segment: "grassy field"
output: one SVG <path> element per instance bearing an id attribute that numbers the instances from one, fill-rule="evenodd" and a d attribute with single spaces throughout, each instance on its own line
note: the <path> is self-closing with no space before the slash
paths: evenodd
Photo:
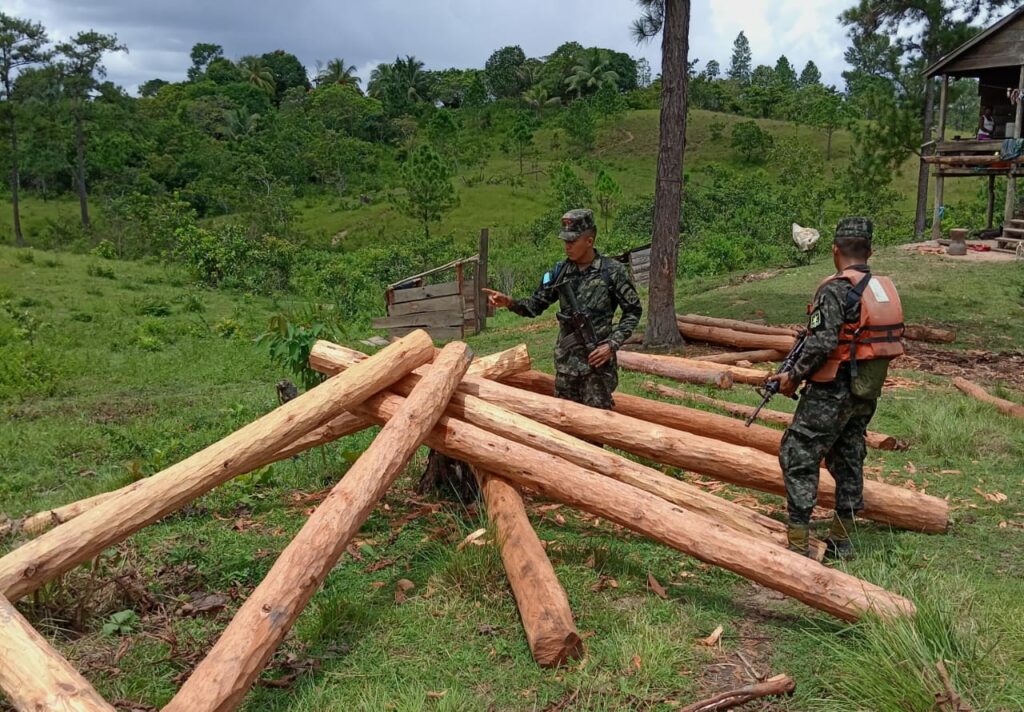
<path id="1" fill-rule="evenodd" d="M 328 709 L 549 710 L 668 709 L 746 680 L 747 662 L 760 672 L 788 672 L 798 681 L 796 696 L 763 707 L 776 710 L 931 710 L 940 687 L 934 665 L 944 659 L 961 694 L 980 710 L 1024 710 L 1024 595 L 1024 482 L 1021 478 L 1024 429 L 991 408 L 962 397 L 940 378 L 900 371 L 914 386 L 886 392 L 873 427 L 911 441 L 909 453 L 870 453 L 868 475 L 949 498 L 955 523 L 947 536 L 919 535 L 864 523 L 857 534 L 860 558 L 844 566 L 851 572 L 911 597 L 922 611 L 914 623 L 844 625 L 757 586 L 615 527 L 568 510 L 530 506 L 586 641 L 587 657 L 565 669 L 546 672 L 533 665 L 494 546 L 456 546 L 486 521 L 481 511 L 417 497 L 412 490 L 423 464 L 422 451 L 372 515 L 250 695 L 244 709 L 298 712 Z M 193 289 L 179 272 L 159 266 L 0 248 L 0 510 L 14 517 L 113 488 L 158 471 L 276 407 L 275 382 L 284 376 L 253 341 L 280 306 L 274 300 Z M 371 440 L 367 432 L 230 482 L 18 604 L 106 697 L 159 706 L 166 702 L 305 519 L 305 513 Z M 886 251 L 877 261 L 879 271 L 895 274 L 911 321 L 947 324 L 959 330 L 958 348 L 1008 350 L 1024 345 L 1024 275 L 1017 264 L 958 264 Z M 820 262 L 754 282 L 735 276 L 680 285 L 681 310 L 794 322 L 827 265 Z M 549 370 L 554 317 L 526 323 L 503 311 L 472 344 L 479 354 L 527 341 L 539 369 Z M 395 584 L 401 578 L 415 583 L 405 603 L 395 603 Z M 697 642 L 722 624 L 722 644 L 709 649 Z M 622 389 L 637 393 L 644 377 L 624 373 Z M 752 389 L 739 387 L 724 397 L 752 404 Z M 665 601 L 648 589 L 649 573 L 669 590 Z M 216 602 L 208 612 L 190 615 L 187 603 Z M 780 499 L 763 496 L 763 506 L 778 516 Z M 104 634 L 116 613 L 124 630 Z"/>

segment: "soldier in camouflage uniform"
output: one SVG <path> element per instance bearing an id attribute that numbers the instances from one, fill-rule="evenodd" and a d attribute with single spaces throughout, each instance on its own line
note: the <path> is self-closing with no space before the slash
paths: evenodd
<path id="1" fill-rule="evenodd" d="M 854 554 L 849 535 L 853 528 L 855 514 L 863 509 L 863 464 L 866 453 L 866 431 L 878 401 L 860 398 L 851 391 L 850 362 L 840 365 L 835 380 L 825 383 L 807 381 L 792 423 L 784 434 L 779 455 L 787 493 L 790 549 L 806 554 L 808 550 L 808 530 L 812 509 L 816 505 L 820 463 L 823 459 L 836 484 L 835 514 L 827 541 L 828 552 L 832 557 L 848 558 Z M 809 334 L 801 355 L 791 370 L 771 377 L 779 382 L 781 394 L 792 395 L 800 384 L 821 368 L 838 345 L 840 330 L 844 323 L 857 322 L 860 316 L 860 301 L 846 299 L 854 286 L 845 279 L 832 279 L 820 288 L 811 307 L 808 325 Z M 871 253 L 872 223 L 867 218 L 844 218 L 837 226 L 833 247 L 834 263 L 839 272 L 848 269 L 867 272 L 866 262 Z"/>
<path id="2" fill-rule="evenodd" d="M 573 334 L 563 325 L 554 351 L 556 396 L 594 407 L 609 409 L 613 406 L 612 394 L 618 381 L 615 353 L 636 327 L 642 314 L 642 306 L 627 269 L 622 263 L 602 256 L 592 247 L 598 231 L 590 209 L 574 209 L 563 215 L 559 238 L 563 240 L 567 259 L 545 274 L 541 284 L 531 297 L 514 300 L 498 291 L 487 290 L 490 304 L 497 307 L 505 307 L 519 315 L 532 318 L 540 315 L 552 304 L 559 300 L 561 313 L 569 313 L 569 307 L 554 284 L 565 279 L 574 290 L 581 310 L 590 318 L 599 344 L 589 355 L 584 346 L 577 343 Z M 623 311 L 618 324 L 613 324 L 616 307 Z"/>

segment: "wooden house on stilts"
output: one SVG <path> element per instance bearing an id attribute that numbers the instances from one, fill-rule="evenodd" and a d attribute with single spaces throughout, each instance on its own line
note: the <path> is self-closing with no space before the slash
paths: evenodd
<path id="1" fill-rule="evenodd" d="M 1015 202 L 1017 175 L 1024 175 L 1024 144 L 1022 140 L 1022 100 L 1024 93 L 1024 6 L 1007 15 L 924 70 L 925 78 L 941 78 L 937 139 L 923 147 L 926 162 L 934 168 L 935 186 L 932 237 L 937 240 L 941 235 L 945 178 L 970 177 L 985 177 L 988 184 L 987 227 L 993 229 L 995 205 L 995 183 L 997 175 L 1007 177 L 1001 236 L 997 238 L 1000 248 L 1013 251 L 1024 242 L 1024 219 L 1018 216 Z M 991 133 L 947 140 L 946 133 L 947 104 L 950 79 L 973 78 L 977 80 L 981 107 L 992 107 Z"/>

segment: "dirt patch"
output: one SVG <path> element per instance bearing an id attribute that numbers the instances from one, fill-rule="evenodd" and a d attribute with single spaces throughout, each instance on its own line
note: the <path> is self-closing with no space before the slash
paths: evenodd
<path id="1" fill-rule="evenodd" d="M 125 401 L 101 402 L 92 407 L 89 413 L 89 418 L 93 421 L 100 424 L 122 424 L 132 420 L 156 414 L 157 408 L 153 403 L 135 401 L 129 402 Z"/>
<path id="2" fill-rule="evenodd" d="M 996 382 L 1001 381 L 1019 390 L 1024 390 L 1024 352 L 996 352 L 981 350 L 953 351 L 931 347 L 917 342 L 907 342 L 907 353 L 896 362 L 896 368 L 911 369 L 952 378 L 957 376 L 980 382 Z"/>
<path id="3" fill-rule="evenodd" d="M 968 250 L 967 255 L 959 256 L 950 256 L 946 254 L 946 248 L 933 240 L 923 242 L 911 243 L 900 246 L 901 250 L 909 253 L 913 253 L 921 256 L 953 261 L 977 263 L 1004 262 L 1014 261 L 1016 258 L 1014 254 L 993 250 L 998 246 L 995 240 L 967 240 Z"/>
<path id="4" fill-rule="evenodd" d="M 723 637 L 726 647 L 716 649 L 715 662 L 708 664 L 701 673 L 699 680 L 702 697 L 707 697 L 748 684 L 765 680 L 778 672 L 771 669 L 771 661 L 772 651 L 770 638 L 758 629 L 755 620 L 743 619 L 738 622 L 733 630 L 727 630 Z M 762 700 L 760 709 L 775 709 L 770 699 Z M 769 590 L 754 586 L 762 591 Z M 758 597 L 756 592 L 750 596 Z"/>

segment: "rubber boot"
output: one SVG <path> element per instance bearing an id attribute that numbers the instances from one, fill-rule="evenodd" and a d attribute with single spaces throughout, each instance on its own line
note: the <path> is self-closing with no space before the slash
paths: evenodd
<path id="1" fill-rule="evenodd" d="M 787 529 L 787 533 L 788 549 L 804 556 L 810 556 L 809 543 L 809 530 L 807 525 L 796 525 L 790 524 Z"/>
<path id="2" fill-rule="evenodd" d="M 855 551 L 850 538 L 850 533 L 854 528 L 854 519 L 835 515 L 831 525 L 829 534 L 826 540 L 826 558 L 833 559 L 848 560 L 854 558 Z"/>

